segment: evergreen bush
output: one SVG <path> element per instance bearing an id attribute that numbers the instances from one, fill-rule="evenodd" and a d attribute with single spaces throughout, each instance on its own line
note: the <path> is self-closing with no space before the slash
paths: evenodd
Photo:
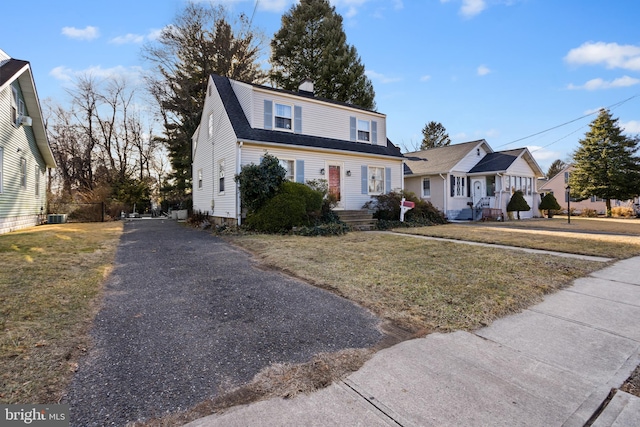
<path id="1" fill-rule="evenodd" d="M 558 204 L 557 200 L 553 194 L 554 193 L 546 193 L 542 199 L 539 208 L 541 211 L 546 210 L 548 218 L 552 218 L 555 212 L 561 209 L 560 205 Z"/>
<path id="2" fill-rule="evenodd" d="M 248 214 L 245 223 L 248 228 L 258 231 L 273 233 L 286 232 L 296 227 L 313 225 L 320 216 L 322 204 L 322 194 L 318 191 L 312 189 L 304 184 L 285 181 L 280 187 L 276 195 L 268 200 L 254 212 Z"/>
<path id="3" fill-rule="evenodd" d="M 512 196 L 507 206 L 507 212 L 511 212 L 515 211 L 517 214 L 517 219 L 520 220 L 520 211 L 527 211 L 532 210 L 524 198 L 523 192 L 521 190 L 517 190 Z"/>

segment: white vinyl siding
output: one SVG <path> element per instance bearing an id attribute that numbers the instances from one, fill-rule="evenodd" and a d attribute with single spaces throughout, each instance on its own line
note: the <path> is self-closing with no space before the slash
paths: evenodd
<path id="1" fill-rule="evenodd" d="M 401 160 L 366 158 L 345 154 L 323 152 L 312 150 L 300 150 L 269 146 L 268 153 L 280 159 L 296 159 L 296 176 L 300 171 L 300 165 L 304 166 L 304 181 L 328 179 L 327 163 L 340 163 L 342 169 L 343 191 L 341 195 L 344 209 L 351 210 L 361 209 L 364 203 L 371 200 L 370 194 L 362 194 L 361 187 L 361 169 L 362 165 L 384 168 L 385 174 L 385 191 L 402 188 L 401 180 L 403 171 Z M 242 152 L 242 165 L 258 164 L 265 151 L 265 147 L 257 144 L 251 144 L 245 143 Z M 325 169 L 325 175 L 321 175 L 321 169 Z M 300 182 L 297 176 L 296 182 Z M 366 179 L 367 174 L 363 175 Z"/>
<path id="2" fill-rule="evenodd" d="M 40 169 L 37 165 L 35 168 L 35 196 L 39 196 L 40 194 Z"/>
<path id="3" fill-rule="evenodd" d="M 4 159 L 4 151 L 3 147 L 0 147 L 0 193 L 1 195 L 4 191 L 3 190 L 3 179 L 4 175 L 3 171 Z"/>
<path id="4" fill-rule="evenodd" d="M 297 96 L 278 93 L 273 91 L 254 88 L 253 99 L 249 99 L 244 92 L 244 88 L 234 83 L 233 88 L 246 114 L 247 109 L 251 109 L 251 114 L 246 115 L 253 128 L 264 129 L 265 100 L 273 102 L 273 113 L 275 113 L 275 104 L 278 103 L 300 107 L 302 124 L 301 134 L 350 141 L 350 117 L 355 116 L 360 120 L 376 121 L 375 130 L 372 124 L 370 138 L 376 137 L 376 141 L 369 141 L 373 144 L 386 145 L 387 136 L 386 131 L 386 116 L 378 113 L 366 111 Z M 296 114 L 294 110 L 294 123 Z"/>
<path id="5" fill-rule="evenodd" d="M 212 90 L 211 96 L 206 97 L 203 109 L 201 127 L 208 126 L 208 117 L 213 112 L 213 134 L 210 139 L 207 132 L 200 132 L 197 136 L 198 149 L 194 156 L 192 170 L 193 175 L 194 189 L 198 189 L 198 171 L 202 169 L 202 188 L 192 193 L 194 211 L 208 212 L 211 216 L 236 219 L 237 215 L 235 191 L 230 191 L 234 185 L 233 177 L 236 172 L 237 140 L 228 117 L 224 112 L 224 108 L 215 84 L 210 79 L 210 86 Z M 219 161 L 225 159 L 225 193 L 219 193 Z"/>
<path id="6" fill-rule="evenodd" d="M 20 186 L 22 189 L 26 189 L 27 185 L 27 162 L 25 158 L 20 158 Z"/>

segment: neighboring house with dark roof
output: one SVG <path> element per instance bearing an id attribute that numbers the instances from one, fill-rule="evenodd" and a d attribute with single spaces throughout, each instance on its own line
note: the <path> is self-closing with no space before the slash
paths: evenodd
<path id="1" fill-rule="evenodd" d="M 55 161 L 47 137 L 41 111 L 29 62 L 12 58 L 0 49 L 0 234 L 37 224 L 42 214 L 46 213 L 46 169 L 55 167 Z"/>
<path id="2" fill-rule="evenodd" d="M 192 160 L 193 186 L 193 210 L 210 213 L 218 222 L 242 223 L 242 213 L 237 186 L 234 177 L 244 165 L 258 164 L 265 153 L 276 156 L 287 171 L 287 179 L 298 182 L 321 179 L 327 180 L 329 189 L 339 200 L 336 210 L 359 210 L 372 196 L 403 188 L 403 154 L 387 138 L 386 115 L 346 104 L 318 98 L 313 95 L 313 84 L 309 81 L 303 82 L 298 93 L 237 81 L 212 74 L 209 81 L 200 124 L 193 136 Z"/>
<path id="3" fill-rule="evenodd" d="M 520 213 L 521 218 L 530 218 L 539 215 L 538 208 L 540 199 L 535 186 L 537 178 L 545 175 L 527 148 L 495 152 L 483 138 L 482 140 L 468 142 L 404 154 L 406 158 L 405 177 L 405 189 L 432 203 L 435 207 L 444 212 L 450 220 L 477 220 L 485 216 L 505 218 L 506 214 L 506 207 L 513 193 L 521 189 L 532 211 Z"/>

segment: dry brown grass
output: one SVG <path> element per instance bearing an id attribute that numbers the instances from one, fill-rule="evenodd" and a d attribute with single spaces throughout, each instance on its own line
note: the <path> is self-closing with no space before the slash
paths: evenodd
<path id="1" fill-rule="evenodd" d="M 77 366 L 77 358 L 88 345 L 87 328 L 94 314 L 102 283 L 111 268 L 118 239 L 122 231 L 122 225 L 118 223 L 93 223 L 89 224 L 68 224 L 43 226 L 0 235 L 0 344 L 0 375 L 2 382 L 0 389 L 0 401 L 4 403 L 57 403 Z"/>
<path id="2" fill-rule="evenodd" d="M 501 223 L 494 223 L 450 224 L 438 226 L 414 228 L 396 229 L 396 232 L 479 242 L 499 244 L 513 246 L 622 259 L 640 255 L 640 220 L 593 219 L 587 218 L 572 219 L 571 224 L 555 219 L 549 220 L 534 220 L 512 221 Z M 619 234 L 626 230 L 626 235 Z"/>
<path id="3" fill-rule="evenodd" d="M 363 233 L 351 233 L 345 236 L 322 238 L 294 236 L 270 236 L 262 235 L 234 237 L 232 241 L 256 254 L 259 261 L 333 291 L 370 309 L 378 315 L 410 330 L 438 331 L 471 330 L 488 324 L 495 319 L 520 310 L 540 300 L 544 294 L 554 291 L 568 284 L 574 279 L 602 267 L 602 263 L 591 262 L 545 255 L 534 255 L 512 250 L 478 247 L 385 234 Z"/>

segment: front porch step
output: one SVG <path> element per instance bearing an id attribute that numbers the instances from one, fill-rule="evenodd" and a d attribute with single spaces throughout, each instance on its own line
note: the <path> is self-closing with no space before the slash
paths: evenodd
<path id="1" fill-rule="evenodd" d="M 367 231 L 372 230 L 376 228 L 377 219 L 374 219 L 372 215 L 368 210 L 364 209 L 365 210 L 354 210 L 334 211 L 338 216 L 340 220 L 349 226 L 351 230 Z"/>

